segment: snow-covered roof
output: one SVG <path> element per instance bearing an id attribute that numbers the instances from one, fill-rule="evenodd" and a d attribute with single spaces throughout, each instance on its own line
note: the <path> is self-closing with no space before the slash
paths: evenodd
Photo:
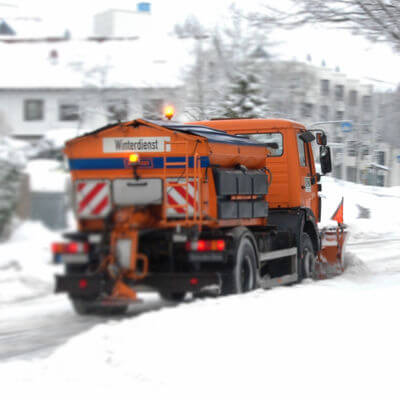
<path id="1" fill-rule="evenodd" d="M 98 87 L 157 88 L 161 87 L 168 88 L 177 87 L 182 85 L 183 72 L 193 58 L 189 57 L 195 42 L 191 39 L 179 39 L 171 36 L 157 37 L 147 37 L 125 40 L 107 40 L 103 41 L 82 39 L 59 41 L 55 42 L 45 41 L 26 43 L 0 43 L 0 52 L 2 60 L 0 79 L 0 89 L 78 88 L 90 86 Z"/>
<path id="2" fill-rule="evenodd" d="M 65 32 L 65 28 L 61 27 L 55 23 L 51 21 L 45 21 L 39 17 L 34 17 L 19 15 L 11 15 L 11 16 L 0 18 L 0 22 L 3 21 L 13 32 L 13 36 L 19 38 L 31 38 L 58 37 L 63 37 Z M 5 37 L 0 35 L 1 39 Z M 9 37 L 7 34 L 4 36 Z"/>
<path id="3" fill-rule="evenodd" d="M 375 168 L 378 169 L 386 171 L 387 171 L 391 170 L 387 167 L 383 165 L 381 165 L 373 162 L 369 164 L 370 166 Z"/>

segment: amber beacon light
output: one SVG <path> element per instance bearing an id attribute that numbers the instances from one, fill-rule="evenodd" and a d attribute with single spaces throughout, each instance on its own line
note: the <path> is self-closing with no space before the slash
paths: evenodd
<path id="1" fill-rule="evenodd" d="M 133 166 L 138 165 L 140 163 L 140 159 L 138 154 L 134 153 L 129 155 L 129 164 Z"/>
<path id="2" fill-rule="evenodd" d="M 164 113 L 165 117 L 169 120 L 171 120 L 174 115 L 175 111 L 173 106 L 171 105 L 169 105 L 164 108 Z"/>

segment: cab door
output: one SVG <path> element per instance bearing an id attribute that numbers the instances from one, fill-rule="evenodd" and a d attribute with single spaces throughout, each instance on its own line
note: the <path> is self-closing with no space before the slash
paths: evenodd
<path id="1" fill-rule="evenodd" d="M 301 206 L 306 207 L 312 210 L 317 221 L 320 219 L 318 188 L 318 184 L 311 142 L 305 143 L 300 136 L 302 132 L 298 132 L 296 135 L 298 153 L 301 194 L 300 202 Z"/>

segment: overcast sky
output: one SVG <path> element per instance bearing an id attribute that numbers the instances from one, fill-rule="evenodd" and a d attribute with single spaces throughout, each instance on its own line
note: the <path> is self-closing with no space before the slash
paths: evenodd
<path id="1" fill-rule="evenodd" d="M 283 58 L 305 61 L 307 54 L 311 55 L 313 64 L 318 65 L 324 60 L 327 66 L 333 68 L 339 66 L 342 71 L 352 77 L 368 77 L 389 82 L 394 84 L 400 81 L 400 54 L 396 55 L 388 45 L 382 44 L 373 44 L 362 38 L 353 36 L 348 32 L 341 30 L 330 30 L 313 26 L 293 31 L 277 32 L 273 33 L 273 39 L 282 43 L 273 50 Z M 68 28 L 75 37 L 88 35 L 92 33 L 94 14 L 109 8 L 135 9 L 137 1 L 116 0 L 0 0 L 0 4 L 8 3 L 18 5 L 18 10 L 7 7 L 0 7 L 0 15 L 12 14 L 28 16 L 37 16 L 52 22 L 55 26 Z M 150 0 L 153 15 L 156 20 L 160 34 L 169 29 L 177 22 L 183 22 L 186 16 L 191 14 L 196 15 L 202 23 L 212 25 L 221 20 L 232 0 Z M 258 9 L 261 0 L 243 0 L 234 2 L 239 7 L 254 11 Z M 269 0 L 270 4 L 276 5 L 277 1 Z M 279 0 L 279 6 L 283 0 Z"/>

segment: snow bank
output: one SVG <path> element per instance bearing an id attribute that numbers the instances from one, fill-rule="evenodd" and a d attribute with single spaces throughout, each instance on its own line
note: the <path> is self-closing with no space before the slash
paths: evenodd
<path id="1" fill-rule="evenodd" d="M 29 162 L 24 172 L 30 175 L 30 187 L 31 191 L 47 191 L 51 192 L 55 191 L 60 192 L 65 192 L 69 179 L 69 174 L 63 170 L 61 162 L 55 160 L 37 159 Z"/>
<path id="2" fill-rule="evenodd" d="M 51 253 L 50 244 L 55 241 L 60 240 L 60 234 L 52 232 L 47 229 L 39 222 L 25 222 L 14 231 L 10 239 L 6 243 L 0 244 L 0 304 L 13 302 L 48 294 L 52 292 L 54 283 L 54 268 L 51 264 Z"/>
<path id="3" fill-rule="evenodd" d="M 323 206 L 322 211 L 321 226 L 334 226 L 338 224 L 330 219 L 340 203 L 342 197 L 344 197 L 344 221 L 348 226 L 351 234 L 350 239 L 352 242 L 373 239 L 377 239 L 400 238 L 400 213 L 397 212 L 400 202 L 400 187 L 385 188 L 379 187 L 367 186 L 339 180 L 329 177 L 322 177 L 322 202 Z"/>

